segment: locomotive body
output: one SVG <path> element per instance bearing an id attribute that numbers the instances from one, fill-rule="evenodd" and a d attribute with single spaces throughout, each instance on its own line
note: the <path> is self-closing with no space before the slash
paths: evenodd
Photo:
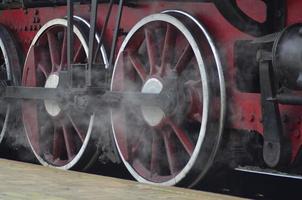
<path id="1" fill-rule="evenodd" d="M 3 98 L 13 106 L 11 99 L 21 99 L 22 126 L 32 149 L 40 163 L 60 168 L 86 170 L 97 160 L 123 162 L 131 174 L 139 181 L 163 185 L 195 186 L 204 176 L 211 177 L 210 169 L 221 163 L 232 168 L 247 165 L 275 169 L 288 173 L 299 174 L 301 166 L 301 104 L 299 86 L 301 55 L 300 41 L 302 16 L 300 12 L 302 2 L 294 0 L 281 1 L 241 0 L 225 2 L 213 1 L 131 1 L 106 2 L 82 1 L 69 6 L 64 2 L 30 1 L 2 2 L 2 10 L 0 14 L 0 23 L 9 33 L 14 42 L 1 37 L 2 44 L 3 63 L 9 67 L 14 80 L 3 86 Z M 20 69 L 15 71 L 5 58 L 12 56 L 10 52 L 4 53 L 9 45 L 18 52 Z M 3 132 L 7 138 L 11 133 L 8 125 Z M 57 96 L 60 101 L 47 96 L 47 92 Z M 72 84 L 67 81 L 71 71 Z M 61 96 L 71 94 L 67 99 Z"/>

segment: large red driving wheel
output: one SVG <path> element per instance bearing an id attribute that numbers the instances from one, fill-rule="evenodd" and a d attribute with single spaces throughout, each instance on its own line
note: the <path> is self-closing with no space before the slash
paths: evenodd
<path id="1" fill-rule="evenodd" d="M 16 85 L 14 86 L 20 85 L 21 79 L 21 60 L 19 52 L 15 40 L 10 32 L 2 25 L 0 25 L 0 81 L 1 79 L 0 87 L 4 87 L 8 85 Z M 10 125 L 15 126 L 15 125 L 19 126 L 18 122 L 14 121 L 17 119 L 11 116 L 16 116 L 17 106 L 9 104 L 7 101 L 0 101 L 0 110 L 0 144 L 6 138 L 6 134 L 10 131 L 7 131 L 12 128 Z M 17 132 L 11 132 L 8 136 L 14 139 L 19 137 L 17 135 L 13 135 Z"/>
<path id="2" fill-rule="evenodd" d="M 41 164 L 48 165 L 64 169 L 86 169 L 97 157 L 97 145 L 98 135 L 101 130 L 95 130 L 94 125 L 96 121 L 94 113 L 92 113 L 72 107 L 68 109 L 62 109 L 62 107 L 57 101 L 49 100 L 25 100 L 22 105 L 24 127 L 31 147 L 35 155 Z M 23 86 L 35 87 L 56 88 L 60 82 L 59 72 L 67 69 L 67 19 L 55 19 L 46 23 L 39 31 L 33 40 L 27 55 L 24 67 L 22 82 Z M 89 26 L 82 18 L 75 17 L 74 34 L 73 62 L 81 64 L 87 63 Z M 101 48 L 102 60 L 106 65 L 107 59 L 103 47 Z M 83 87 L 83 80 L 73 80 L 73 84 L 76 83 L 78 87 Z"/>
<path id="3" fill-rule="evenodd" d="M 115 141 L 121 157 L 125 165 L 134 178 L 141 182 L 164 185 L 193 186 L 204 176 L 212 164 L 218 149 L 223 128 L 225 108 L 225 93 L 223 73 L 216 49 L 210 37 L 202 25 L 187 13 L 172 10 L 159 14 L 154 14 L 139 21 L 131 30 L 125 39 L 120 49 L 114 68 L 111 86 L 112 91 L 122 91 L 126 92 L 133 91 L 145 93 L 160 93 L 174 84 L 180 85 L 176 94 L 165 100 L 170 102 L 172 97 L 177 103 L 172 112 L 166 113 L 159 107 L 122 105 L 120 109 L 112 109 L 112 125 Z"/>

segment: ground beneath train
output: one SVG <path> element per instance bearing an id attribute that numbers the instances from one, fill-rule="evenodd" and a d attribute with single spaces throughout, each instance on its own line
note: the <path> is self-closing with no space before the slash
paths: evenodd
<path id="1" fill-rule="evenodd" d="M 104 199 L 108 200 L 115 199 L 133 200 L 138 199 L 142 200 L 149 199 L 170 199 L 195 200 L 199 199 L 210 200 L 217 200 L 238 199 L 233 197 L 206 192 L 173 187 L 161 187 L 149 185 L 127 180 L 119 179 L 72 171 L 65 171 L 47 167 L 32 164 L 0 159 L 0 199 L 8 199 L 12 200 L 17 199 L 28 199 L 32 200 L 39 199 L 43 199 L 60 200 L 71 199 L 75 200 L 80 199 Z"/>

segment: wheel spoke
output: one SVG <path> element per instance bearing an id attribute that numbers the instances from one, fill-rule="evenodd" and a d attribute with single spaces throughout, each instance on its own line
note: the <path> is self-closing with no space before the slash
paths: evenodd
<path id="1" fill-rule="evenodd" d="M 76 45 L 74 45 L 78 47 L 75 48 L 75 52 L 73 61 L 74 63 L 78 63 L 82 61 L 83 61 L 83 57 L 85 57 L 82 55 L 85 55 L 84 48 L 82 44 L 80 44 L 82 43 L 78 44 L 78 46 Z"/>
<path id="2" fill-rule="evenodd" d="M 168 160 L 169 168 L 172 175 L 176 174 L 177 172 L 177 163 L 176 156 L 175 152 L 176 150 L 173 143 L 172 144 L 171 137 L 171 133 L 169 132 L 165 132 L 163 135 L 165 147 Z"/>
<path id="3" fill-rule="evenodd" d="M 161 138 L 159 134 L 159 133 L 154 132 L 152 135 L 153 138 L 152 141 L 151 157 L 150 168 L 151 174 L 157 174 L 155 173 L 159 171 L 160 150 L 160 146 Z"/>
<path id="4" fill-rule="evenodd" d="M 201 123 L 202 121 L 202 117 L 200 113 L 197 113 L 193 115 L 193 119 L 198 122 Z"/>
<path id="5" fill-rule="evenodd" d="M 60 69 L 63 69 L 63 66 L 64 68 L 67 62 L 67 32 L 64 28 L 64 34 L 62 44 L 61 52 L 61 56 Z"/>
<path id="6" fill-rule="evenodd" d="M 131 154 L 129 156 L 129 161 L 132 160 L 133 160 L 134 156 L 137 155 L 138 151 L 142 145 L 142 141 L 140 137 L 138 140 L 137 138 L 137 141 L 132 144 L 131 150 Z"/>
<path id="7" fill-rule="evenodd" d="M 25 123 L 24 124 L 27 131 L 27 134 L 31 142 L 31 144 L 34 149 L 36 153 L 40 155 L 41 151 L 40 150 L 40 139 L 38 121 L 37 111 L 37 107 L 36 103 L 28 101 L 25 101 L 23 105 L 23 121 L 27 122 Z M 26 117 L 26 121 L 24 120 Z"/>
<path id="8" fill-rule="evenodd" d="M 69 160 L 71 160 L 74 156 L 76 152 L 76 150 L 74 142 L 71 134 L 65 124 L 62 124 L 63 135 L 64 137 L 65 145 L 67 153 L 68 159 Z"/>
<path id="9" fill-rule="evenodd" d="M 147 76 L 147 74 L 143 65 L 136 54 L 131 54 L 130 53 L 129 58 L 134 68 L 140 77 L 142 81 L 145 81 Z"/>
<path id="10" fill-rule="evenodd" d="M 8 105 L 7 102 L 0 100 L 0 115 L 6 115 L 7 109 L 8 109 Z"/>
<path id="11" fill-rule="evenodd" d="M 202 101 L 202 89 L 200 88 L 201 84 L 201 80 L 198 81 L 194 80 L 190 80 L 186 82 L 185 85 L 187 87 L 189 102 L 188 117 L 192 119 L 201 123 L 202 117 L 202 112 L 203 108 Z"/>
<path id="12" fill-rule="evenodd" d="M 140 160 L 136 159 L 135 159 L 132 164 L 133 168 L 140 174 L 144 174 L 147 179 L 151 177 L 152 176 L 150 171 L 146 169 L 146 167 L 142 164 Z"/>
<path id="13" fill-rule="evenodd" d="M 113 79 L 115 80 L 113 84 L 112 85 L 112 90 L 115 91 L 123 91 L 124 89 L 125 83 L 124 85 L 125 79 L 125 66 L 126 54 L 124 52 L 121 54 L 121 58 L 117 61 L 119 66 L 120 65 L 124 67 L 119 67 L 115 72 Z"/>
<path id="14" fill-rule="evenodd" d="M 112 115 L 113 120 L 111 121 L 118 123 L 114 123 L 114 130 L 116 137 L 118 139 L 117 143 L 118 142 L 120 150 L 123 155 L 123 156 L 126 161 L 129 161 L 128 144 L 127 137 L 126 133 L 127 129 L 125 126 L 125 118 L 122 112 L 117 112 Z"/>
<path id="15" fill-rule="evenodd" d="M 181 128 L 170 119 L 167 119 L 167 122 L 170 127 L 171 127 L 174 132 L 185 149 L 187 153 L 191 156 L 193 152 L 194 148 L 194 146 L 189 137 Z"/>
<path id="16" fill-rule="evenodd" d="M 43 64 L 39 63 L 38 66 L 38 70 L 39 68 L 45 77 L 46 79 L 49 75 L 49 71 L 48 73 L 47 69 Z"/>
<path id="17" fill-rule="evenodd" d="M 29 55 L 27 60 L 26 65 L 25 65 L 23 74 L 24 74 L 26 78 L 24 79 L 22 79 L 22 85 L 25 85 L 29 87 L 33 87 L 36 86 L 36 73 L 35 68 L 36 68 L 35 51 L 36 47 L 33 47 L 33 49 L 29 51 Z"/>
<path id="18" fill-rule="evenodd" d="M 49 57 L 49 53 L 45 47 L 46 46 L 34 46 L 32 51 L 34 52 L 34 58 L 38 69 L 42 72 L 46 79 L 49 75 L 51 70 L 50 60 Z"/>
<path id="19" fill-rule="evenodd" d="M 59 55 L 60 49 L 59 42 L 57 38 L 55 33 L 48 31 L 50 32 L 47 32 L 48 43 L 50 56 L 51 58 L 52 68 L 52 72 L 54 72 L 58 69 L 55 69 L 59 66 L 60 62 L 60 53 Z"/>
<path id="20" fill-rule="evenodd" d="M 145 143 L 144 139 L 145 135 L 143 134 L 138 134 L 140 135 L 136 135 L 132 137 L 131 141 L 128 142 L 131 142 L 131 154 L 128 156 L 130 157 L 129 160 L 133 160 L 133 158 L 137 155 L 138 155 L 140 149 L 144 144 Z M 141 129 L 143 130 L 138 132 L 142 133 L 145 133 L 147 130 L 146 129 Z"/>
<path id="21" fill-rule="evenodd" d="M 185 84 L 185 86 L 192 87 L 198 87 L 202 86 L 202 81 L 200 80 L 188 80 Z"/>
<path id="22" fill-rule="evenodd" d="M 187 44 L 180 57 L 177 62 L 175 66 L 175 70 L 178 74 L 182 73 L 182 72 L 186 67 L 189 63 L 193 57 L 194 55 L 194 53 L 190 45 L 191 44 Z"/>
<path id="23" fill-rule="evenodd" d="M 2 116 L 0 113 L 0 127 L 2 131 L 3 129 L 4 122 L 5 120 L 5 116 Z"/>
<path id="24" fill-rule="evenodd" d="M 85 137 L 85 136 L 81 130 L 80 132 L 80 130 L 77 126 L 72 118 L 68 113 L 67 116 L 69 120 L 71 123 L 71 124 L 79 137 L 83 144 Z"/>
<path id="25" fill-rule="evenodd" d="M 174 53 L 173 50 L 174 49 L 173 46 L 175 46 L 176 34 L 176 32 L 172 30 L 174 30 L 172 25 L 168 24 L 167 27 L 166 32 L 163 49 L 162 51 L 161 64 L 161 75 L 162 75 L 167 72 L 166 71 L 169 64 L 170 63 L 172 62 L 172 58 Z"/>
<path id="26" fill-rule="evenodd" d="M 53 146 L 53 160 L 60 159 L 60 157 L 63 151 L 63 143 L 64 137 L 63 139 L 62 131 L 61 133 L 58 129 L 58 127 L 54 127 L 54 131 Z"/>
<path id="27" fill-rule="evenodd" d="M 154 41 L 152 40 L 151 31 L 146 28 L 145 31 L 145 35 L 146 45 L 148 56 L 150 67 L 150 75 L 155 74 L 157 72 L 156 65 L 156 49 Z"/>

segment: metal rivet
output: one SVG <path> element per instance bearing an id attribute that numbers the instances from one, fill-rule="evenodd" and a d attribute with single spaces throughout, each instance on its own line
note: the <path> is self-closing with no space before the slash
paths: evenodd
<path id="1" fill-rule="evenodd" d="M 254 122 L 255 118 L 254 114 L 253 116 L 252 114 L 250 117 L 250 122 Z"/>

